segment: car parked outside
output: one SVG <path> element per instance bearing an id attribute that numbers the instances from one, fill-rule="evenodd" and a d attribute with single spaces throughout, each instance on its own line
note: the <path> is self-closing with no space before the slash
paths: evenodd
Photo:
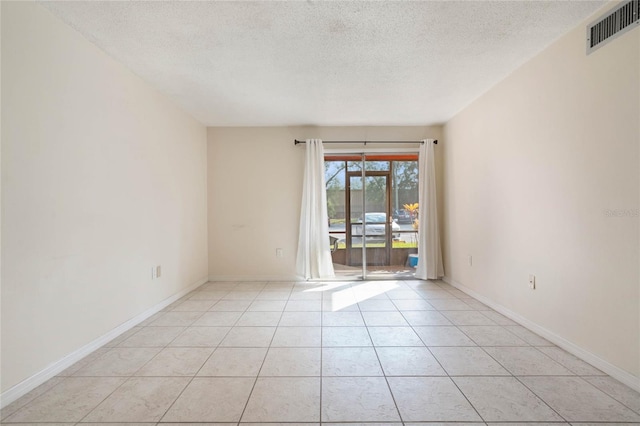
<path id="1" fill-rule="evenodd" d="M 384 236 L 386 231 L 385 226 L 387 222 L 387 215 L 383 212 L 369 212 L 371 213 L 365 213 L 366 226 L 365 224 L 365 235 L 367 239 Z M 359 218 L 358 222 L 352 223 L 352 234 L 356 236 L 362 236 L 362 218 Z M 393 219 L 389 221 L 391 225 L 391 229 L 394 238 L 399 238 L 401 229 L 397 222 Z"/>
<path id="2" fill-rule="evenodd" d="M 394 216 L 393 216 L 397 223 L 401 223 L 408 224 L 412 223 L 413 219 L 411 213 L 404 209 L 398 209 L 400 210 L 396 210 Z"/>

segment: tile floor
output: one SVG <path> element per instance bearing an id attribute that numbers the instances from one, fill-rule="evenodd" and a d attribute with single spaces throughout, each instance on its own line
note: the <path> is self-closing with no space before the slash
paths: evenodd
<path id="1" fill-rule="evenodd" d="M 440 281 L 381 281 L 377 282 L 326 283 L 248 282 L 208 283 L 122 335 L 51 380 L 2 410 L 2 424 L 68 424 L 125 423 L 129 424 L 212 423 L 252 424 L 283 423 L 371 423 L 405 425 L 417 423 L 476 424 L 640 424 L 640 395 L 587 364 L 452 287 Z"/>

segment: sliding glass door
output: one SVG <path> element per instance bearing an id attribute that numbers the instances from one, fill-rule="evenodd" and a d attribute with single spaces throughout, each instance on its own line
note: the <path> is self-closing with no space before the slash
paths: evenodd
<path id="1" fill-rule="evenodd" d="M 392 217 L 390 213 L 389 183 L 390 177 L 389 171 L 379 172 L 364 171 L 364 177 L 362 172 L 347 172 L 347 211 L 346 236 L 347 264 L 353 266 L 364 266 L 364 277 L 374 267 L 390 265 L 390 258 L 393 235 L 391 231 Z"/>
<path id="2" fill-rule="evenodd" d="M 327 187 L 327 200 L 329 215 L 329 237 L 332 244 L 332 257 L 337 276 L 349 279 L 413 277 L 411 255 L 417 252 L 416 228 L 409 209 L 405 208 L 417 203 L 417 155 L 385 155 L 367 156 L 363 155 L 335 156 L 325 157 L 325 167 Z"/>

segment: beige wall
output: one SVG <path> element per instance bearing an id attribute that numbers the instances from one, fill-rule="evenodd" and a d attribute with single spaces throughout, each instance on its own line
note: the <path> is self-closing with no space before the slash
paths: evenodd
<path id="1" fill-rule="evenodd" d="M 634 29 L 589 56 L 585 55 L 585 25 L 580 25 L 497 85 L 446 124 L 444 154 L 446 235 L 445 270 L 449 278 L 637 378 L 640 373 L 639 219 L 637 213 L 639 203 L 640 71 L 639 67 L 640 31 Z M 528 288 L 528 274 L 536 274 L 536 291 Z M 625 217 L 609 217 L 606 210 L 614 210 Z M 473 267 L 468 264 L 468 255 L 473 255 Z"/>
<path id="2" fill-rule="evenodd" d="M 2 208 L 1 204 L 2 194 L 2 144 L 2 104 L 0 101 L 0 394 L 2 391 L 1 383 L 2 349 L 2 339 L 1 335 L 2 323 L 2 290 L 2 246 L 1 242 L 2 240 Z M 2 73 L 1 69 L 2 59 L 2 51 L 1 47 L 2 43 L 2 8 L 0 5 L 0 82 L 2 79 Z M 2 86 L 0 83 L 0 98 L 1 100 Z"/>
<path id="3" fill-rule="evenodd" d="M 35 3 L 2 3 L 2 367 L 2 392 L 131 318 L 206 277 L 207 273 L 206 206 L 206 128 L 179 110 L 149 86 Z M 151 281 L 150 266 L 162 265 L 162 278 Z"/>
<path id="4" fill-rule="evenodd" d="M 209 242 L 209 274 L 212 279 L 291 279 L 296 278 L 295 259 L 297 248 L 305 146 L 294 146 L 293 139 L 321 138 L 325 140 L 417 140 L 441 137 L 441 127 L 437 126 L 423 127 L 319 127 L 219 128 L 208 128 L 208 188 Z M 276 258 L 276 248 L 283 248 L 284 257 Z"/>

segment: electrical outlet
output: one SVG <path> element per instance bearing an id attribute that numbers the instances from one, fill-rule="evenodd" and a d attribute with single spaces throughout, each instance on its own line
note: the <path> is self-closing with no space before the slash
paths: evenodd
<path id="1" fill-rule="evenodd" d="M 152 266 L 151 269 L 151 278 L 152 280 L 156 278 L 156 268 Z"/>
<path id="2" fill-rule="evenodd" d="M 283 257 L 283 249 L 281 248 L 276 248 L 276 257 L 281 258 Z"/>
<path id="3" fill-rule="evenodd" d="M 162 274 L 161 271 L 161 266 L 159 265 L 155 267 L 156 271 L 156 278 L 160 278 Z"/>
<path id="4" fill-rule="evenodd" d="M 529 276 L 529 287 L 530 289 L 534 289 L 536 288 L 535 283 L 535 275 L 531 274 Z"/>

